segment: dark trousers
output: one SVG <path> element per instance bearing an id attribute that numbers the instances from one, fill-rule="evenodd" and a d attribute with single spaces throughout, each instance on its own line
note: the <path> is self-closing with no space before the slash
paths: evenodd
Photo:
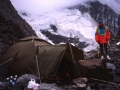
<path id="1" fill-rule="evenodd" d="M 107 46 L 109 45 L 105 44 L 98 44 L 100 45 L 101 55 L 104 55 L 104 50 L 107 56 L 108 53 L 108 49 Z"/>

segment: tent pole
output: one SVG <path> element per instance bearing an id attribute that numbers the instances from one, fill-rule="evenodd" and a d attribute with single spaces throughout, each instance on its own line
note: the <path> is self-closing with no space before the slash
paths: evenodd
<path id="1" fill-rule="evenodd" d="M 36 54 L 36 58 L 37 66 L 38 74 L 40 82 L 41 85 L 41 80 L 40 75 L 39 66 L 37 56 Z"/>
<path id="2" fill-rule="evenodd" d="M 78 70 L 79 75 L 80 77 L 80 73 L 78 67 L 74 58 L 73 52 L 71 46 L 69 42 L 70 51 L 71 53 L 74 66 L 76 75 L 78 78 L 77 72 L 77 68 Z M 76 64 L 76 68 L 75 66 Z"/>
<path id="3" fill-rule="evenodd" d="M 37 56 L 38 51 L 38 47 L 37 46 L 36 57 L 37 68 L 38 72 L 37 71 L 39 79 L 40 80 L 40 84 L 41 84 L 41 80 L 39 67 Z M 34 37 L 32 40 L 32 41 L 34 44 L 35 45 L 34 41 Z"/>
<path id="4" fill-rule="evenodd" d="M 12 60 L 14 58 L 10 58 L 10 59 L 6 61 L 1 64 L 0 65 L 2 65 Z"/>

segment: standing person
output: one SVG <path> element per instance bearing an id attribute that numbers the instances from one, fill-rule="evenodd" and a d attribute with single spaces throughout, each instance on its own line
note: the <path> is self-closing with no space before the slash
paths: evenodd
<path id="1" fill-rule="evenodd" d="M 97 29 L 95 35 L 95 39 L 98 44 L 99 44 L 101 52 L 101 59 L 104 59 L 104 55 L 105 57 L 104 52 L 105 50 L 106 56 L 106 57 L 109 61 L 110 59 L 110 58 L 108 54 L 108 48 L 107 48 L 110 38 L 110 33 L 109 29 L 103 22 L 103 20 L 99 20 Z"/>

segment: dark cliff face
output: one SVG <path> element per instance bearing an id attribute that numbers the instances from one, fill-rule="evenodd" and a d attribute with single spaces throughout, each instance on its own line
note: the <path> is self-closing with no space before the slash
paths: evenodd
<path id="1" fill-rule="evenodd" d="M 83 13 L 89 13 L 97 22 L 98 20 L 98 19 L 102 18 L 107 26 L 109 27 L 112 34 L 114 35 L 118 34 L 118 33 L 120 30 L 120 15 L 115 13 L 115 11 L 114 11 L 109 7 L 105 5 L 102 5 L 100 2 L 96 1 L 94 2 L 89 2 L 84 5 L 77 6 L 78 9 Z"/>
<path id="2" fill-rule="evenodd" d="M 19 39 L 22 38 L 29 36 L 33 36 L 32 35 L 36 36 L 36 34 L 32 28 L 25 20 L 20 17 L 15 9 L 12 5 L 10 1 L 8 0 L 0 0 L 0 56 L 2 52 L 8 48 L 8 47 Z"/>

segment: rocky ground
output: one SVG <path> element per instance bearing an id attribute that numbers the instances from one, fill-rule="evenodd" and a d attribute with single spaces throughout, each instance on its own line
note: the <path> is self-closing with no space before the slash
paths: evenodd
<path id="1" fill-rule="evenodd" d="M 120 81 L 120 44 L 116 44 L 119 42 L 120 42 L 119 37 L 120 39 L 120 36 L 119 35 L 112 37 L 112 38 L 108 47 L 109 48 L 109 52 L 111 59 L 112 60 L 109 60 L 105 59 L 105 62 L 108 68 L 110 74 L 111 73 L 113 76 L 113 80 L 110 82 L 98 80 L 93 80 L 91 81 L 97 82 L 96 87 L 96 89 L 94 90 L 120 90 L 120 83 L 119 85 Z M 95 50 L 91 51 L 86 53 L 85 52 L 86 60 L 96 58 L 99 56 L 99 51 L 98 53 L 99 49 L 98 51 L 93 51 Z"/>
<path id="2" fill-rule="evenodd" d="M 39 78 L 33 75 L 26 74 L 22 76 L 17 79 L 17 83 L 15 84 L 14 89 L 18 90 L 23 90 L 27 87 L 28 83 L 31 79 L 32 78 L 36 80 L 36 83 L 40 83 L 40 86 L 38 90 L 120 90 L 120 44 L 118 45 L 115 43 L 119 42 L 119 36 L 115 36 L 117 37 L 112 38 L 110 43 L 109 52 L 111 59 L 112 60 L 109 60 L 105 59 L 100 61 L 100 59 L 97 60 L 100 62 L 95 62 L 100 64 L 97 66 L 94 61 L 94 73 L 91 69 L 91 67 L 87 67 L 88 69 L 85 68 L 85 71 L 89 71 L 87 73 L 88 76 L 85 77 L 85 80 L 83 77 L 79 78 L 75 79 L 77 80 L 72 80 L 66 83 L 60 82 L 62 81 L 57 81 L 50 83 L 46 81 L 39 81 Z M 93 60 L 94 59 L 98 58 L 98 51 L 92 50 L 94 51 L 86 52 L 85 55 L 86 60 L 84 60 L 83 59 L 82 64 L 78 64 L 80 65 L 84 65 L 83 64 L 83 62 L 87 62 L 89 59 L 89 62 Z M 1 78 L 0 81 L 0 89 L 3 90 L 13 90 L 13 88 L 10 87 L 8 82 L 4 81 L 3 82 L 3 78 L 5 80 L 6 78 L 5 74 L 7 73 L 7 68 L 6 71 L 3 75 L 3 72 L 1 75 L 5 76 L 5 77 L 0 77 Z M 106 68 L 105 68 L 101 68 L 104 66 L 102 62 L 104 61 L 104 62 L 106 64 Z M 108 73 L 103 75 L 100 73 L 103 73 L 104 69 L 105 69 L 105 74 L 106 72 Z M 98 66 L 100 67 L 99 71 L 97 71 Z M 0 69 L 1 72 L 3 70 L 1 69 Z M 92 64 L 92 68 L 93 70 L 93 66 Z M 95 77 L 100 76 L 97 78 Z M 81 67 L 83 68 L 85 66 Z M 110 77 L 110 78 L 107 77 L 111 76 Z M 104 79 L 107 78 L 106 80 Z M 90 73 L 91 72 L 93 73 Z M 98 73 L 95 73 L 96 72 Z"/>

